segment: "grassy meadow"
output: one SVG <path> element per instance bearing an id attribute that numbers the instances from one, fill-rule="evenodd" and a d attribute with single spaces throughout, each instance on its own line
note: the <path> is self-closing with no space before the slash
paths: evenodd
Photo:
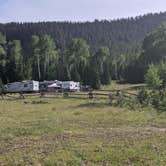
<path id="1" fill-rule="evenodd" d="M 52 98 L 46 98 L 31 97 L 24 100 L 0 100 L 0 166 L 11 166 L 15 165 L 22 166 L 27 166 L 31 165 L 38 166 L 131 166 L 166 166 L 166 112 L 158 112 L 149 108 L 139 110 L 129 110 L 126 108 L 111 107 L 108 100 L 96 99 L 74 99 Z M 120 88 L 125 88 L 122 84 Z M 131 86 L 127 85 L 125 87 L 129 88 Z"/>

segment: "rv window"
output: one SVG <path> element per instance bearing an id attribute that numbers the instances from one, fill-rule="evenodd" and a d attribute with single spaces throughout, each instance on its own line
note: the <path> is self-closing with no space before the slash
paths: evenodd
<path id="1" fill-rule="evenodd" d="M 28 87 L 28 84 L 24 84 L 24 87 Z"/>

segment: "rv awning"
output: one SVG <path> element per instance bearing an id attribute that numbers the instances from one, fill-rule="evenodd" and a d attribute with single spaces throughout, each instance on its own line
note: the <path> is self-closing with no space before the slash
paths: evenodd
<path id="1" fill-rule="evenodd" d="M 48 88 L 60 88 L 60 86 L 59 86 L 55 83 L 50 85 L 49 84 Z"/>

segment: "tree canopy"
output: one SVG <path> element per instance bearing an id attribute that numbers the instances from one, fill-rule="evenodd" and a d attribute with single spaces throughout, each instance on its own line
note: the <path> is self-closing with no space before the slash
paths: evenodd
<path id="1" fill-rule="evenodd" d="M 166 60 L 165 56 L 166 48 L 166 25 L 164 24 L 158 29 L 154 31 L 162 22 L 166 20 L 166 13 L 160 13 L 158 14 L 150 14 L 143 16 L 134 18 L 122 19 L 110 21 L 105 20 L 101 21 L 96 20 L 93 22 L 76 23 L 68 22 L 51 22 L 29 23 L 18 23 L 0 24 L 0 79 L 4 83 L 26 79 L 45 80 L 57 79 L 62 80 L 70 80 L 79 81 L 85 84 L 91 85 L 97 88 L 102 84 L 109 84 L 112 79 L 134 83 L 139 83 L 144 81 L 144 76 L 148 69 L 149 64 L 164 63 Z"/>

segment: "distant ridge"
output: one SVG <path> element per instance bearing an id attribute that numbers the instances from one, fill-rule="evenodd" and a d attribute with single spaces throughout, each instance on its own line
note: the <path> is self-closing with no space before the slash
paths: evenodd
<path id="1" fill-rule="evenodd" d="M 107 46 L 110 48 L 113 55 L 126 54 L 131 54 L 139 52 L 141 47 L 142 42 L 146 34 L 151 32 L 163 23 L 166 19 L 166 12 L 160 12 L 162 13 L 149 14 L 132 18 L 119 19 L 110 21 L 104 20 L 100 21 L 96 20 L 93 22 L 49 22 L 27 23 L 14 23 L 0 24 L 0 31 L 6 34 L 8 40 L 17 39 L 21 40 L 24 48 L 26 50 L 28 46 L 29 40 L 32 35 L 37 34 L 35 35 L 50 34 L 54 38 L 59 48 L 64 50 L 70 41 L 74 38 L 84 38 L 91 45 L 93 49 L 95 49 L 100 46 Z"/>

